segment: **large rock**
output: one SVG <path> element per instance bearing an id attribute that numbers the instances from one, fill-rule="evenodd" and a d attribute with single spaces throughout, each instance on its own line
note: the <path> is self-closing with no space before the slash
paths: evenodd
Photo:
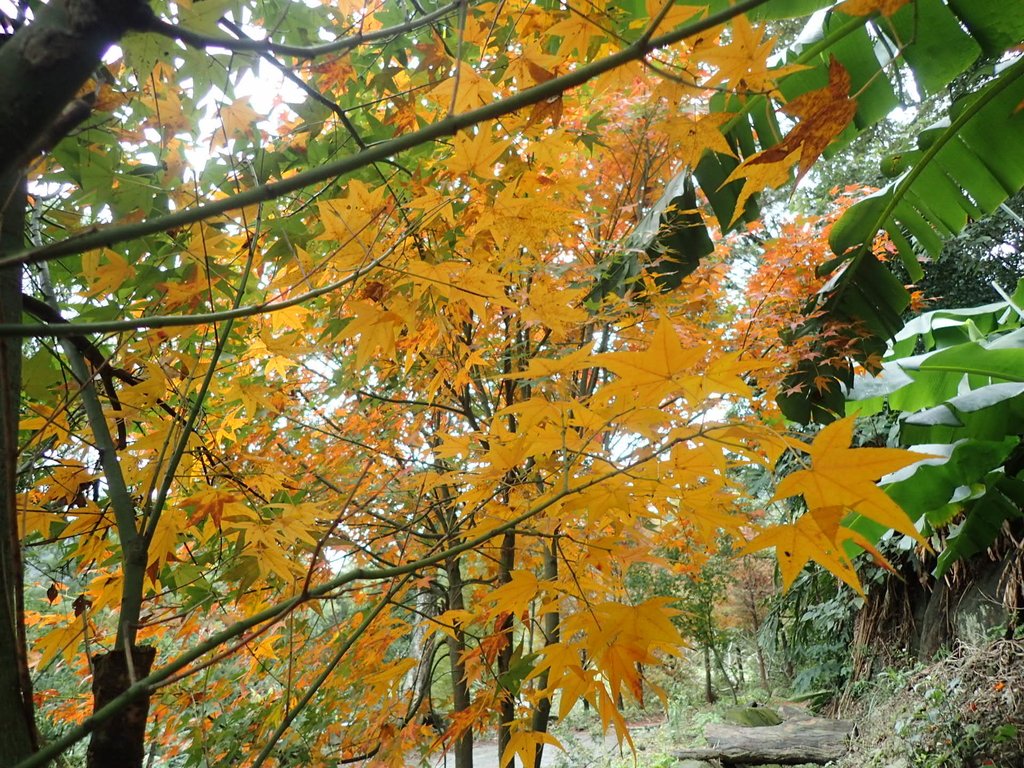
<path id="1" fill-rule="evenodd" d="M 777 764 L 781 765 L 822 764 L 839 759 L 848 750 L 848 739 L 854 728 L 853 721 L 818 718 L 805 715 L 793 717 L 773 726 L 750 727 L 726 723 L 714 723 L 706 725 L 705 734 L 710 747 L 677 751 L 674 756 L 680 759 L 699 760 L 717 760 L 726 765 L 742 764 L 753 765 Z"/>
<path id="2" fill-rule="evenodd" d="M 775 711 L 766 707 L 733 707 L 726 710 L 723 714 L 723 718 L 728 722 L 735 725 L 750 727 L 760 727 L 780 725 L 784 719 Z"/>

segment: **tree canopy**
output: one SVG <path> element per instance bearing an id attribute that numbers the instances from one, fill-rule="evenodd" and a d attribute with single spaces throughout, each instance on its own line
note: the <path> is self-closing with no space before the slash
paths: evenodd
<path id="1" fill-rule="evenodd" d="M 458 768 L 471 768 L 474 734 L 497 730 L 502 764 L 532 765 L 550 744 L 549 720 L 585 700 L 627 741 L 621 704 L 652 689 L 644 671 L 682 646 L 668 597 L 630 598 L 625 577 L 635 563 L 698 573 L 724 536 L 749 551 L 774 546 L 784 585 L 812 560 L 860 591 L 852 558 L 890 528 L 924 543 L 920 526 L 878 482 L 926 457 L 897 447 L 855 447 L 845 400 L 857 370 L 876 371 L 913 298 L 888 262 L 919 280 L 922 260 L 1024 188 L 1024 10 L 995 0 L 746 0 L 738 2 L 483 0 L 345 0 L 332 4 L 286 0 L 50 0 L 11 8 L 0 53 L 0 182 L 4 203 L 0 249 L 0 461 L 0 660 L 0 754 L 21 768 L 39 765 L 87 740 L 89 766 L 141 766 L 147 751 L 172 765 L 400 764 L 422 750 L 451 749 Z M 836 189 L 823 209 L 797 217 L 774 189 L 815 182 L 821 164 L 921 102 L 945 116 L 882 165 L 892 183 L 878 190 Z M 736 469 L 755 464 L 774 479 L 773 504 L 789 499 L 802 513 L 767 526 Z M 787 419 L 828 423 L 812 439 L 787 429 Z"/>

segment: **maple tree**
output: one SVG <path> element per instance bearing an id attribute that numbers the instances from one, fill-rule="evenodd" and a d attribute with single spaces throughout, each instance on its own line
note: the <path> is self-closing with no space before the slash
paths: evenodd
<path id="1" fill-rule="evenodd" d="M 982 56 L 1012 56 L 1020 13 L 998 20 L 933 0 L 977 51 L 939 73 L 922 51 L 951 30 L 898 3 L 856 2 L 828 11 L 816 42 L 783 50 L 770 25 L 831 4 L 752 0 L 732 4 L 483 2 L 317 4 L 66 0 L 20 6 L 0 55 L 3 246 L 0 262 L 3 435 L 0 566 L 0 710 L 12 727 L 0 731 L 0 752 L 22 767 L 42 764 L 89 736 L 88 765 L 141 765 L 148 750 L 189 763 L 401 764 L 418 750 L 452 749 L 458 768 L 470 768 L 474 734 L 496 729 L 502 764 L 534 764 L 550 744 L 549 719 L 585 699 L 627 741 L 621 701 L 651 688 L 642 671 L 681 646 L 668 598 L 629 601 L 625 578 L 633 563 L 660 565 L 669 543 L 697 567 L 719 537 L 750 533 L 733 467 L 798 454 L 806 466 L 779 482 L 778 498 L 802 494 L 806 515 L 761 533 L 747 546 L 775 545 L 785 580 L 813 559 L 859 589 L 845 546 L 873 547 L 850 514 L 915 535 L 912 521 L 874 483 L 922 457 L 901 451 L 850 447 L 851 421 L 837 420 L 809 444 L 787 433 L 773 401 L 808 393 L 785 378 L 813 370 L 818 392 L 862 350 L 850 342 L 886 306 L 849 305 L 873 263 L 876 232 L 886 228 L 901 257 L 928 234 L 905 198 L 914 178 L 833 220 L 792 224 L 813 247 L 798 261 L 768 254 L 750 286 L 756 301 L 735 310 L 726 231 L 756 218 L 758 193 L 809 173 L 820 156 L 891 109 L 877 90 L 912 72 L 935 89 Z M 957 116 L 956 130 L 990 130 L 1012 146 L 1020 60 L 1011 59 L 976 105 Z M 972 176 L 961 197 L 980 211 L 1024 185 L 1011 167 L 998 187 Z M 895 41 L 901 57 L 879 61 L 873 38 Z M 808 322 L 835 340 L 825 353 L 806 336 Z M 831 287 L 813 269 L 847 264 Z M 820 306 L 806 318 L 796 308 L 820 289 Z M 933 213 L 956 232 L 949 203 Z M 36 721 L 53 731 L 39 744 Z"/>

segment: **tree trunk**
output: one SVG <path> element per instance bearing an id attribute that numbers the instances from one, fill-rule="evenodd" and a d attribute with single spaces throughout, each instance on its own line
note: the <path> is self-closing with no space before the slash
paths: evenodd
<path id="1" fill-rule="evenodd" d="M 61 115 L 78 90 L 94 72 L 106 51 L 130 29 L 143 28 L 154 15 L 144 0 L 57 0 L 33 6 L 33 18 L 0 46 L 0 206 L 4 208 L 0 254 L 9 255 L 24 248 L 22 173 L 28 162 L 40 152 L 53 146 L 62 134 Z M 35 740 L 30 681 L 27 671 L 22 614 L 22 575 L 16 509 L 17 424 L 19 420 L 21 339 L 4 338 L 0 340 L 0 660 L 0 759 L 15 762 L 32 752 Z M 0 271 L 0 323 L 21 323 L 22 268 L 18 264 Z"/>
<path id="2" fill-rule="evenodd" d="M 410 721 L 418 715 L 424 700 L 428 701 L 429 709 L 421 716 L 433 722 L 434 714 L 429 696 L 431 691 L 433 667 L 435 656 L 436 644 L 434 635 L 427 636 L 425 619 L 433 618 L 437 614 L 435 592 L 429 585 L 417 591 L 415 598 L 415 616 L 412 622 L 412 632 L 409 657 L 418 663 L 407 672 L 403 681 L 403 688 L 411 698 L 405 721 Z"/>
<path id="3" fill-rule="evenodd" d="M 41 146 L 47 145 L 47 131 L 99 64 L 105 52 L 129 30 L 146 28 L 154 13 L 143 0 L 55 0 L 51 3 L 34 5 L 34 20 L 19 29 L 0 49 L 0 174 L 19 173 Z"/>
<path id="4" fill-rule="evenodd" d="M 703 655 L 705 678 L 705 699 L 707 703 L 714 703 L 716 699 L 712 685 L 712 675 L 711 652 L 709 646 L 705 644 L 703 648 Z"/>
<path id="5" fill-rule="evenodd" d="M 148 717 L 149 695 L 136 698 L 117 714 L 98 725 L 91 738 L 87 755 L 87 768 L 142 768 L 145 756 L 145 733 Z M 93 681 L 94 709 L 100 709 L 126 690 L 133 682 L 148 675 L 155 659 L 156 649 L 150 646 L 137 646 L 133 648 L 131 665 L 125 652 L 117 650 L 93 656 Z"/>
<path id="6" fill-rule="evenodd" d="M 755 647 L 755 651 L 761 687 L 767 691 L 769 688 L 766 660 L 760 641 L 760 636 L 762 624 L 760 614 L 758 610 L 756 595 L 751 594 L 749 604 Z"/>
<path id="7" fill-rule="evenodd" d="M 713 723 L 706 726 L 705 735 L 710 747 L 685 749 L 674 752 L 676 759 L 716 760 L 725 765 L 798 765 L 810 763 L 822 764 L 838 760 L 848 751 L 848 739 L 855 726 L 852 721 L 817 718 L 804 715 L 789 718 L 779 725 L 758 727 L 741 726 L 723 723 Z"/>
<path id="8" fill-rule="evenodd" d="M 467 712 L 471 705 L 471 700 L 464 659 L 465 647 L 465 636 L 460 624 L 456 623 L 453 634 L 447 638 L 452 679 L 454 712 L 457 714 Z M 451 610 L 464 610 L 463 585 L 459 558 L 451 558 L 446 564 L 448 580 L 448 603 Z M 473 768 L 473 734 L 471 725 L 461 723 L 466 729 L 457 736 L 454 750 L 455 768 Z"/>
<path id="9" fill-rule="evenodd" d="M 738 702 L 738 686 L 736 682 L 732 680 L 727 670 L 718 645 L 712 646 L 715 663 L 728 687 L 729 687 L 734 704 Z"/>
<path id="10" fill-rule="evenodd" d="M 500 691 L 498 739 L 498 756 L 499 764 L 511 740 L 511 726 L 516 717 L 515 708 L 515 699 L 512 691 L 507 689 Z M 513 615 L 509 613 L 503 617 L 498 631 L 502 637 L 502 643 L 497 660 L 497 677 L 499 681 L 509 674 L 513 652 Z M 515 533 L 511 531 L 505 534 L 502 541 L 499 574 L 499 586 L 510 581 L 515 558 Z M 515 768 L 514 757 L 510 757 L 509 761 L 501 768 Z"/>
<path id="11" fill-rule="evenodd" d="M 538 702 L 533 714 L 532 731 L 539 733 L 546 733 L 548 729 L 552 702 L 550 697 L 546 696 Z M 558 576 L 558 542 L 557 533 L 552 538 L 550 549 L 545 553 L 543 577 L 547 581 L 555 582 Z M 544 614 L 543 618 L 544 646 L 558 642 L 560 637 L 559 628 L 559 614 L 557 610 L 552 610 Z M 544 742 L 538 741 L 535 750 L 535 766 L 541 766 L 544 748 Z M 538 683 L 541 688 L 546 688 L 549 681 L 549 669 L 545 668 L 540 677 Z M 583 705 L 587 705 L 586 698 Z"/>
<path id="12" fill-rule="evenodd" d="M 0 660 L 0 755 L 13 763 L 29 755 L 35 749 L 35 734 L 30 681 L 27 665 L 23 619 L 23 575 L 17 519 L 17 472 L 21 369 L 21 338 L 0 337 Z M 22 249 L 24 237 L 24 194 L 21 180 L 8 177 L 0 186 L 0 193 L 6 201 L 0 226 L 0 256 Z M 14 266 L 0 270 L 0 323 L 15 324 L 22 322 L 21 266 Z"/>

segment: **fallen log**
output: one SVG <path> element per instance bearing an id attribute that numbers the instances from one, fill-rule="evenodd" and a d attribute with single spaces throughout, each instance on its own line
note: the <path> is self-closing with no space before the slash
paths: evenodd
<path id="1" fill-rule="evenodd" d="M 710 724 L 704 729 L 709 747 L 674 751 L 674 756 L 680 759 L 719 760 L 725 765 L 745 764 L 750 765 L 777 764 L 781 765 L 822 764 L 841 758 L 848 749 L 847 739 L 855 727 L 852 721 L 805 717 L 797 717 L 775 726 L 749 727 L 718 723 Z"/>

